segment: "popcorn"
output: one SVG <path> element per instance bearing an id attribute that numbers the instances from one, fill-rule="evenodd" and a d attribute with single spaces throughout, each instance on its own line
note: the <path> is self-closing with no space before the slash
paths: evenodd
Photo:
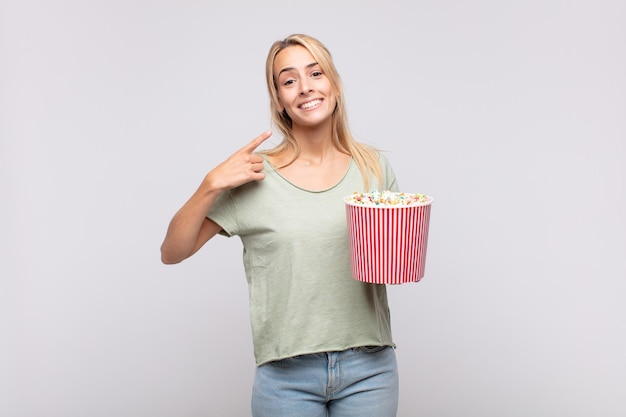
<path id="1" fill-rule="evenodd" d="M 369 193 L 361 193 L 355 192 L 350 196 L 346 197 L 345 202 L 350 204 L 374 207 L 379 206 L 383 207 L 406 206 L 421 205 L 427 202 L 428 197 L 424 194 L 407 193 L 399 192 L 392 192 L 387 190 L 385 191 L 373 191 Z"/>
<path id="2" fill-rule="evenodd" d="M 431 207 L 434 199 L 429 195 L 384 191 L 373 191 L 368 193 L 354 193 L 343 198 L 345 204 L 350 252 L 351 273 L 356 280 L 374 284 L 399 284 L 419 281 L 424 276 Z"/>

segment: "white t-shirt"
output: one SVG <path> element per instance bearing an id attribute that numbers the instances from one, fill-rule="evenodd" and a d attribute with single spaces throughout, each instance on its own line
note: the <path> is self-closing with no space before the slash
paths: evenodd
<path id="1" fill-rule="evenodd" d="M 257 366 L 272 361 L 303 354 L 343 350 L 353 347 L 370 345 L 395 346 L 391 338 L 390 317 L 385 286 L 362 283 L 351 277 L 345 206 L 342 199 L 354 192 L 372 191 L 363 189 L 363 181 L 357 165 L 352 160 L 346 174 L 338 184 L 326 190 L 313 192 L 297 187 L 279 174 L 265 158 L 265 180 L 249 183 L 221 194 L 207 216 L 222 227 L 221 235 L 241 237 L 243 245 L 243 260 L 249 288 L 250 314 L 255 356 Z M 383 183 L 379 189 L 398 191 L 395 175 L 386 158 L 380 155 Z M 370 184 L 377 184 L 373 177 Z"/>

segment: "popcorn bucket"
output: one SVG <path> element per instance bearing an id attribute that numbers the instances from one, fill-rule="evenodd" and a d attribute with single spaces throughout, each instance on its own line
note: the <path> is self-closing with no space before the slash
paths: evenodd
<path id="1" fill-rule="evenodd" d="M 434 198 L 427 196 L 424 202 L 407 205 L 380 205 L 376 206 L 353 203 L 353 196 L 346 196 L 345 200 L 350 250 L 352 276 L 359 281 L 376 284 L 399 284 L 417 282 L 424 276 L 431 205 Z"/>

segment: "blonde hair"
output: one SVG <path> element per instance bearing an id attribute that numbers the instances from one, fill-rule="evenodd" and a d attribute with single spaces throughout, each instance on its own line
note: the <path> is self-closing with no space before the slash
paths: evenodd
<path id="1" fill-rule="evenodd" d="M 274 71 L 274 62 L 277 55 L 282 50 L 291 46 L 302 46 L 309 52 L 329 79 L 336 95 L 336 106 L 332 116 L 332 137 L 335 147 L 341 152 L 351 156 L 361 173 L 364 181 L 364 191 L 370 191 L 370 175 L 374 175 L 380 188 L 382 184 L 382 175 L 378 152 L 374 148 L 358 142 L 354 138 L 349 129 L 343 93 L 343 88 L 340 77 L 336 69 L 329 51 L 319 40 L 303 34 L 293 34 L 282 40 L 275 42 L 271 47 L 266 60 L 266 78 L 270 99 L 270 109 L 273 123 L 283 135 L 283 141 L 272 149 L 264 152 L 270 156 L 285 152 L 290 153 L 290 160 L 282 166 L 290 165 L 298 156 L 300 152 L 300 147 L 293 133 L 291 119 L 282 109 L 279 100 Z"/>

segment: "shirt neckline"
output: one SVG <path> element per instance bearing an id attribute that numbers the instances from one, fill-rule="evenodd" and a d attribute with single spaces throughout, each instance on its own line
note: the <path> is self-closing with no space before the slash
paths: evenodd
<path id="1" fill-rule="evenodd" d="M 299 190 L 309 193 L 317 194 L 327 192 L 337 187 L 345 180 L 353 166 L 354 162 L 352 156 L 350 156 L 350 161 L 348 167 L 343 175 L 336 184 L 333 185 L 328 188 L 320 190 L 312 190 L 304 188 L 295 184 L 281 174 L 275 166 L 268 159 L 266 154 L 262 154 L 264 161 L 278 177 L 293 187 Z"/>

